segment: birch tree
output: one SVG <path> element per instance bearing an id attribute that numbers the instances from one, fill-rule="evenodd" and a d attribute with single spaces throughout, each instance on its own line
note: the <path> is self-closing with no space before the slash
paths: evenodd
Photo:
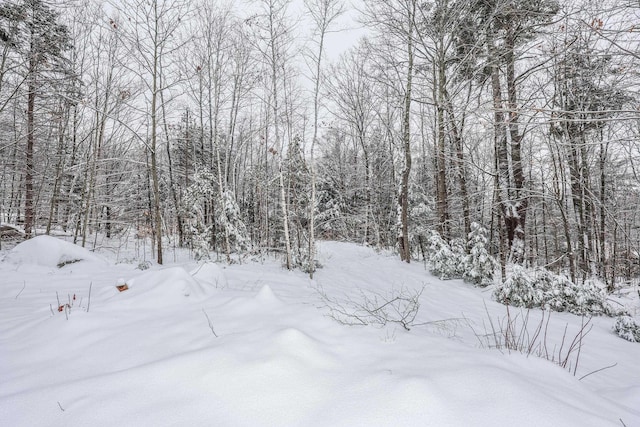
<path id="1" fill-rule="evenodd" d="M 398 211 L 397 238 L 397 245 L 401 260 L 409 263 L 411 259 L 411 249 L 409 235 L 409 191 L 412 161 L 411 138 L 412 95 L 415 60 L 416 38 L 416 28 L 415 24 L 418 5 L 418 0 L 396 0 L 390 1 L 370 0 L 366 2 L 367 7 L 365 21 L 373 26 L 401 53 L 396 60 L 401 61 L 403 65 L 401 100 L 402 109 L 401 130 L 398 142 L 403 156 L 403 163 L 397 200 Z"/>
<path id="2" fill-rule="evenodd" d="M 330 29 L 331 24 L 341 15 L 343 11 L 342 6 L 339 0 L 306 0 L 305 4 L 315 26 L 314 32 L 315 40 L 317 44 L 317 51 L 311 54 L 311 67 L 313 86 L 313 133 L 310 151 L 311 185 L 311 192 L 309 206 L 309 221 L 308 270 L 310 278 L 313 279 L 313 274 L 315 270 L 315 232 L 316 188 L 316 180 L 315 149 L 318 139 L 320 108 L 319 102 L 320 88 L 323 81 L 322 69 L 325 44 L 325 38 Z"/>
<path id="3" fill-rule="evenodd" d="M 277 158 L 278 168 L 278 183 L 279 201 L 282 217 L 282 224 L 285 253 L 285 265 L 288 270 L 294 267 L 289 226 L 289 212 L 285 181 L 283 158 L 288 147 L 284 146 L 283 129 L 281 125 L 282 115 L 281 109 L 284 74 L 291 44 L 291 27 L 287 24 L 289 0 L 261 0 L 261 13 L 253 21 L 257 30 L 257 47 L 265 63 L 268 74 L 268 106 L 267 117 L 271 115 L 271 122 L 268 126 L 273 128 L 273 141 L 266 140 L 270 147 L 264 154 L 268 153 Z"/>

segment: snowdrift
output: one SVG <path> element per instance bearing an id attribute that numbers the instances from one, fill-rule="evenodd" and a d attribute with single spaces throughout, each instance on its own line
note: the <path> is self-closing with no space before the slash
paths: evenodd
<path id="1" fill-rule="evenodd" d="M 33 238 L 19 244 L 10 251 L 3 260 L 13 264 L 30 264 L 48 267 L 56 267 L 60 268 L 66 265 L 82 261 L 106 264 L 106 260 L 100 256 L 91 252 L 86 249 L 76 245 L 51 236 L 44 235 Z"/>
<path id="2" fill-rule="evenodd" d="M 227 280 L 223 271 L 218 265 L 212 262 L 204 262 L 190 272 L 191 276 L 199 282 L 200 286 L 198 290 L 199 293 L 205 293 L 214 288 L 219 289 L 225 289 L 228 285 Z"/>
<path id="3" fill-rule="evenodd" d="M 126 284 L 128 289 L 122 292 L 118 296 L 118 301 L 125 301 L 139 308 L 146 307 L 150 308 L 174 304 L 183 300 L 187 297 L 201 297 L 212 291 L 213 287 L 206 282 L 201 282 L 190 275 L 186 270 L 181 267 L 168 267 L 157 270 L 146 271 L 138 275 L 125 279 L 121 278 L 113 285 L 119 285 Z"/>

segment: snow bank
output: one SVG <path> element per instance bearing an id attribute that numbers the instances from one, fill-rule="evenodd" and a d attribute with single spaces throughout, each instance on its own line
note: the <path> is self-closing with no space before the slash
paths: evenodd
<path id="1" fill-rule="evenodd" d="M 6 262 L 17 264 L 30 264 L 48 267 L 62 267 L 66 265 L 81 261 L 86 261 L 98 263 L 107 263 L 104 259 L 98 255 L 93 253 L 86 249 L 71 243 L 46 235 L 42 235 L 33 238 L 19 244 L 10 251 L 3 260 Z"/>
<path id="2" fill-rule="evenodd" d="M 222 269 L 216 264 L 212 262 L 205 262 L 190 272 L 191 276 L 200 283 L 200 293 L 206 293 L 213 288 L 222 289 L 226 288 L 228 285 L 226 277 Z"/>
<path id="3" fill-rule="evenodd" d="M 147 307 L 151 308 L 159 306 L 164 306 L 173 304 L 193 295 L 201 295 L 203 291 L 201 284 L 197 281 L 185 270 L 181 267 L 171 267 L 158 270 L 146 271 L 139 275 L 125 280 L 119 279 L 114 285 L 126 284 L 129 288 L 118 295 L 119 301 L 127 301 L 140 308 Z"/>

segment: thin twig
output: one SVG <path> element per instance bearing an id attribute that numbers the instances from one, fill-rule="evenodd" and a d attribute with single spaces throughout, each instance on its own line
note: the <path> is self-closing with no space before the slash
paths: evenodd
<path id="1" fill-rule="evenodd" d="M 567 365 L 568 358 L 571 352 L 569 351 L 566 356 L 565 360 L 562 360 L 562 352 L 565 343 L 568 326 L 568 324 L 565 324 L 565 326 L 560 348 L 558 351 L 558 363 L 561 367 L 566 368 L 566 363 Z"/>
<path id="2" fill-rule="evenodd" d="M 582 316 L 581 319 L 581 327 L 579 335 L 579 339 L 578 350 L 576 357 L 576 361 L 573 374 L 576 375 L 579 362 L 582 345 L 582 341 L 584 329 L 585 327 L 584 320 L 584 316 Z M 590 318 L 589 320 L 587 323 L 590 323 Z"/>
<path id="3" fill-rule="evenodd" d="M 601 368 L 593 371 L 579 378 L 579 381 L 595 373 L 617 366 L 617 362 L 612 365 Z"/>
<path id="4" fill-rule="evenodd" d="M 548 350 L 547 343 L 548 330 L 551 312 L 549 311 L 545 325 L 544 335 L 543 340 L 544 358 L 548 360 L 550 359 Z"/>
<path id="5" fill-rule="evenodd" d="M 207 319 L 209 327 L 215 337 L 217 338 L 218 336 L 214 330 L 212 323 L 208 315 L 204 309 L 203 307 L 202 311 Z"/>
<path id="6" fill-rule="evenodd" d="M 89 312 L 90 304 L 91 293 L 92 287 L 92 282 L 90 282 L 90 285 L 88 299 L 87 309 L 87 313 Z"/>
<path id="7" fill-rule="evenodd" d="M 17 300 L 20 295 L 24 290 L 26 286 L 26 281 L 24 281 L 23 284 L 23 286 L 19 293 L 16 295 L 15 299 Z"/>
<path id="8" fill-rule="evenodd" d="M 460 323 L 464 322 L 468 322 L 468 319 L 464 317 L 461 317 L 457 318 L 451 318 L 441 319 L 419 323 L 414 323 L 413 326 L 421 326 L 445 323 L 452 322 Z"/>
<path id="9" fill-rule="evenodd" d="M 60 409 L 60 410 L 64 412 L 65 410 L 61 405 L 59 401 L 57 403 Z"/>

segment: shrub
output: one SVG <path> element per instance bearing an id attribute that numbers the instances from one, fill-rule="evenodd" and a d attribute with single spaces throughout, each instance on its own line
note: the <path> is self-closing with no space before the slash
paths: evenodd
<path id="1" fill-rule="evenodd" d="M 530 318 L 531 310 L 521 311 L 513 315 L 507 306 L 506 315 L 501 319 L 493 319 L 485 306 L 489 328 L 488 330 L 485 322 L 482 322 L 485 326 L 484 334 L 478 333 L 470 323 L 469 326 L 476 336 L 481 347 L 488 348 L 505 349 L 510 352 L 516 351 L 526 355 L 534 355 L 555 363 L 561 367 L 570 371 L 575 375 L 577 371 L 584 339 L 592 329 L 591 317 L 582 319 L 581 327 L 572 338 L 566 334 L 567 326 L 565 326 L 565 332 L 560 343 L 555 344 L 551 342 L 547 333 L 552 312 L 546 310 L 541 312 L 540 320 L 536 322 Z"/>
<path id="2" fill-rule="evenodd" d="M 378 325 L 383 326 L 389 323 L 400 324 L 407 332 L 416 325 L 415 320 L 420 308 L 420 299 L 425 287 L 418 290 L 411 290 L 402 286 L 400 289 L 393 289 L 386 294 L 370 291 L 360 290 L 360 300 L 355 300 L 349 297 L 341 299 L 329 297 L 322 288 L 316 288 L 329 311 L 329 316 L 340 323 L 346 325 Z"/>
<path id="3" fill-rule="evenodd" d="M 513 265 L 511 273 L 501 285 L 497 286 L 494 292 L 494 296 L 497 301 L 506 304 L 527 308 L 538 307 L 544 305 L 544 291 L 542 287 L 533 275 L 533 271 L 525 268 L 519 265 Z"/>
<path id="4" fill-rule="evenodd" d="M 565 311 L 580 315 L 587 314 L 601 315 L 610 313 L 606 303 L 606 294 L 593 281 L 586 281 L 580 284 L 575 284 L 565 276 L 555 274 L 543 268 L 530 269 L 514 264 L 510 274 L 504 282 L 495 288 L 494 297 L 499 302 L 525 308 L 541 307 L 560 312 Z"/>
<path id="5" fill-rule="evenodd" d="M 587 280 L 579 284 L 574 283 L 564 276 L 558 276 L 548 273 L 553 277 L 560 278 L 551 282 L 551 295 L 549 295 L 549 307 L 556 311 L 567 311 L 576 314 L 592 314 L 599 315 L 608 314 L 609 310 L 606 303 L 606 295 L 601 288 L 596 285 L 593 281 Z"/>
<path id="6" fill-rule="evenodd" d="M 472 283 L 477 286 L 485 287 L 493 283 L 493 276 L 497 263 L 487 250 L 486 229 L 474 222 L 471 227 L 467 242 L 458 238 L 447 242 L 435 231 L 431 230 L 427 238 L 428 248 L 428 262 L 431 273 L 443 280 L 463 278 L 467 282 Z M 465 249 L 469 247 L 469 254 Z"/>
<path id="7" fill-rule="evenodd" d="M 640 342 L 640 325 L 630 316 L 623 315 L 617 317 L 613 328 L 616 334 L 622 338 L 628 341 L 633 342 Z"/>
<path id="8" fill-rule="evenodd" d="M 455 243 L 454 249 L 435 231 L 430 231 L 428 239 L 429 251 L 428 262 L 430 266 L 430 272 L 438 277 L 442 280 L 462 278 L 464 271 L 464 249 L 459 249 L 460 244 Z"/>
<path id="9" fill-rule="evenodd" d="M 488 240 L 486 236 L 487 230 L 478 223 L 473 222 L 471 225 L 471 231 L 468 237 L 468 245 L 470 252 L 466 259 L 464 275 L 463 276 L 465 281 L 472 283 L 477 286 L 485 287 L 493 284 L 493 278 L 494 272 L 498 265 L 497 261 L 490 255 L 487 249 Z"/>

